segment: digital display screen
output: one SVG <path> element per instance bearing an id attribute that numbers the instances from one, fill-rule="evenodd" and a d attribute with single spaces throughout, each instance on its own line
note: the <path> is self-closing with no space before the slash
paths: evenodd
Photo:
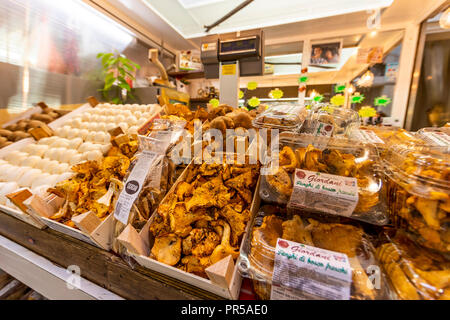
<path id="1" fill-rule="evenodd" d="M 250 50 L 256 50 L 257 43 L 257 39 L 255 38 L 251 38 L 253 39 L 248 39 L 232 41 L 228 42 L 222 42 L 220 52 L 223 53 L 228 53 L 237 51 Z"/>

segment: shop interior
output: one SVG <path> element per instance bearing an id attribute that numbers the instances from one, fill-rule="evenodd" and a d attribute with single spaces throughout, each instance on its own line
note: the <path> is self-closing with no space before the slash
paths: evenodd
<path id="1" fill-rule="evenodd" d="M 190 299 L 275 300 L 450 300 L 450 1 L 446 0 L 289 0 L 130 0 L 0 0 L 0 178 L 0 300 Z M 351 270 L 350 277 L 333 274 L 279 257 L 280 250 L 289 251 L 297 243 L 308 246 L 304 256 L 319 254 L 335 259 L 336 269 Z M 244 163 L 212 165 L 205 157 L 226 159 L 219 151 L 229 144 L 237 148 L 244 146 Z M 250 164 L 252 152 L 262 154 L 263 150 L 270 155 Z M 271 135 L 267 141 L 253 140 L 250 132 Z M 225 134 L 237 132 L 232 140 L 217 138 L 214 133 Z M 372 267 L 377 266 L 381 278 L 372 283 Z M 283 277 L 286 273 L 309 284 L 299 288 L 298 281 Z M 275 162 L 279 169 L 266 171 Z M 272 149 L 276 130 L 278 145 Z M 308 191 L 307 183 L 320 190 Z"/>

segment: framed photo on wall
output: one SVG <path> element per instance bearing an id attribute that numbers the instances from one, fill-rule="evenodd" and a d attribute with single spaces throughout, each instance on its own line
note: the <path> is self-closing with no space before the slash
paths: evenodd
<path id="1" fill-rule="evenodd" d="M 314 65 L 318 66 L 323 65 L 336 65 L 340 62 L 341 56 L 342 46 L 343 42 L 342 39 L 337 39 L 332 41 L 316 43 L 312 43 L 311 52 L 310 65 L 314 66 Z"/>

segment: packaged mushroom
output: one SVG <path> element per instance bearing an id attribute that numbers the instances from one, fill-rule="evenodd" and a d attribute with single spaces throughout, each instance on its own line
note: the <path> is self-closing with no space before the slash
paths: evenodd
<path id="1" fill-rule="evenodd" d="M 420 245 L 439 251 L 447 255 L 450 255 L 450 156 L 447 152 L 447 147 L 408 147 L 399 145 L 389 147 L 384 158 L 384 171 L 386 175 L 385 191 L 391 221 L 396 227 L 405 229 Z"/>
<path id="2" fill-rule="evenodd" d="M 277 129 L 281 131 L 298 131 L 303 124 L 307 115 L 307 110 L 303 105 L 283 103 L 278 103 L 271 106 L 266 110 L 257 116 L 253 121 L 253 125 L 258 128 Z"/>
<path id="3" fill-rule="evenodd" d="M 174 167 L 170 159 L 166 155 L 167 150 L 171 140 L 169 135 L 161 139 L 139 136 L 139 150 L 136 154 L 124 179 L 124 187 L 116 205 L 115 218 L 125 224 L 131 223 L 135 229 L 140 230 L 147 221 L 173 183 L 173 178 Z"/>
<path id="4" fill-rule="evenodd" d="M 358 113 L 351 109 L 343 108 L 325 104 L 317 104 L 310 112 L 302 127 L 300 132 L 307 133 L 317 136 L 327 136 L 325 137 L 343 136 L 356 129 L 360 126 L 360 121 Z"/>
<path id="5" fill-rule="evenodd" d="M 379 170 L 379 158 L 376 149 L 345 139 L 322 137 L 317 137 L 305 134 L 296 135 L 284 131 L 280 136 L 280 142 L 279 153 L 273 152 L 271 160 L 265 168 L 261 178 L 260 196 L 263 201 L 285 205 L 294 210 L 301 210 L 347 217 L 378 225 L 384 225 L 388 223 L 385 202 L 381 192 L 383 180 Z"/>
<path id="6" fill-rule="evenodd" d="M 380 244 L 377 247 L 376 256 L 396 293 L 399 298 L 405 300 L 450 300 L 450 260 L 437 253 L 419 246 L 401 231 L 393 232 L 390 230 L 382 235 Z M 389 234 L 394 232 L 394 237 Z"/>
<path id="7" fill-rule="evenodd" d="M 47 190 L 52 194 L 64 199 L 64 205 L 50 219 L 64 224 L 71 227 L 76 228 L 72 218 L 76 216 L 90 211 L 103 221 L 114 209 L 114 204 L 117 197 L 118 189 L 122 186 L 122 181 L 130 165 L 134 153 L 126 153 L 134 149 L 134 144 L 137 145 L 137 141 L 132 140 L 122 145 L 111 147 L 105 157 L 99 160 L 87 161 L 83 162 L 72 167 L 76 175 L 68 179 L 57 183 L 55 187 Z"/>
<path id="8" fill-rule="evenodd" d="M 209 163 L 195 164 L 191 163 L 172 189 L 173 192 L 167 195 L 150 220 L 150 258 L 165 264 L 202 277 L 207 278 L 205 269 L 230 255 L 235 260 L 239 255 L 239 249 L 241 241 L 245 234 L 248 221 L 252 218 L 251 208 L 253 197 L 259 174 L 259 164 L 239 164 L 229 160 L 227 164 Z"/>
<path id="9" fill-rule="evenodd" d="M 239 270 L 243 276 L 252 279 L 255 292 L 260 299 L 275 299 L 292 300 L 315 299 L 346 300 L 350 299 L 362 300 L 391 299 L 395 297 L 380 270 L 374 254 L 375 250 L 372 245 L 368 236 L 358 224 L 331 223 L 320 220 L 303 218 L 300 214 L 289 215 L 286 210 L 276 206 L 266 205 L 261 208 L 252 223 L 249 236 L 243 246 L 240 257 Z"/>

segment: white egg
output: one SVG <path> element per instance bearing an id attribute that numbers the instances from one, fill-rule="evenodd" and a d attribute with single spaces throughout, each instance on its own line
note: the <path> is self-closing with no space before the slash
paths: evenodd
<path id="1" fill-rule="evenodd" d="M 66 138 L 68 136 L 69 132 L 71 129 L 71 127 L 69 126 L 64 126 L 61 131 L 60 136 L 61 137 Z"/>
<path id="2" fill-rule="evenodd" d="M 63 128 L 61 127 L 59 127 L 54 130 L 54 135 L 57 136 L 61 136 L 61 135 Z"/>
<path id="3" fill-rule="evenodd" d="M 129 126 L 126 122 L 122 122 L 118 124 L 119 128 L 120 126 L 124 132 L 126 132 Z"/>
<path id="4" fill-rule="evenodd" d="M 100 131 L 96 132 L 96 133 L 94 137 L 94 141 L 97 143 L 102 143 L 105 138 L 106 134 L 104 132 Z"/>
<path id="5" fill-rule="evenodd" d="M 105 128 L 107 132 L 108 131 L 109 131 L 116 128 L 116 127 L 115 123 L 107 123 Z"/>
<path id="6" fill-rule="evenodd" d="M 50 148 L 57 148 L 62 147 L 67 148 L 69 141 L 68 139 L 64 138 L 59 138 L 49 145 Z"/>
<path id="7" fill-rule="evenodd" d="M 152 116 L 153 115 L 149 112 L 144 112 L 143 114 L 143 118 L 145 118 L 147 120 L 151 118 Z"/>
<path id="8" fill-rule="evenodd" d="M 53 161 L 50 161 L 49 166 L 45 172 L 47 172 L 53 174 L 57 174 L 58 170 L 58 168 L 59 162 L 55 160 L 51 160 Z"/>
<path id="9" fill-rule="evenodd" d="M 73 177 L 74 175 L 75 177 L 75 173 L 73 172 L 64 172 L 66 173 L 59 174 L 55 181 L 56 181 L 55 184 L 62 181 L 67 180 Z"/>
<path id="10" fill-rule="evenodd" d="M 125 120 L 125 122 L 127 122 L 130 126 L 135 124 L 137 121 L 136 117 L 132 116 L 127 116 Z"/>
<path id="11" fill-rule="evenodd" d="M 44 159 L 42 159 L 35 164 L 35 168 L 39 169 L 43 171 L 47 171 L 45 170 L 46 168 L 49 164 L 51 160 L 46 158 Z"/>
<path id="12" fill-rule="evenodd" d="M 60 163 L 58 166 L 58 173 L 61 174 L 69 171 L 70 169 L 70 167 L 68 163 Z"/>
<path id="13" fill-rule="evenodd" d="M 106 156 L 106 155 L 110 149 L 111 149 L 112 145 L 113 144 L 110 143 L 102 145 L 101 150 L 102 153 Z"/>
<path id="14" fill-rule="evenodd" d="M 36 179 L 41 175 L 42 171 L 38 169 L 28 169 L 30 170 L 26 170 L 22 176 L 18 181 L 19 186 L 24 187 L 31 187 L 31 186 L 35 179 Z"/>
<path id="15" fill-rule="evenodd" d="M 39 177 L 34 180 L 31 186 L 32 189 L 36 188 L 43 185 L 47 185 L 48 184 L 48 180 L 51 174 L 43 172 L 39 175 Z"/>
<path id="16" fill-rule="evenodd" d="M 50 139 L 48 136 L 47 138 L 43 138 L 38 141 L 37 143 L 40 145 L 48 145 L 48 144 L 50 140 Z"/>
<path id="17" fill-rule="evenodd" d="M 116 121 L 114 116 L 108 116 L 107 118 L 107 122 L 110 123 L 114 123 Z"/>
<path id="18" fill-rule="evenodd" d="M 67 137 L 68 139 L 72 139 L 78 137 L 79 131 L 81 130 L 74 128 L 70 130 L 69 131 Z"/>
<path id="19" fill-rule="evenodd" d="M 82 120 L 85 121 L 89 121 L 91 116 L 92 115 L 88 112 L 84 113 L 82 115 Z"/>
<path id="20" fill-rule="evenodd" d="M 127 134 L 137 134 L 138 128 L 138 126 L 133 126 L 129 128 L 127 132 Z"/>
<path id="21" fill-rule="evenodd" d="M 71 157 L 69 162 L 70 166 L 73 166 L 78 164 L 82 162 L 83 160 L 83 154 L 81 153 L 77 153 L 77 154 L 72 157 Z"/>
<path id="22" fill-rule="evenodd" d="M 109 103 L 104 103 L 103 105 L 105 108 L 109 108 L 113 106 L 114 105 L 112 105 Z"/>
<path id="23" fill-rule="evenodd" d="M 47 191 L 48 189 L 52 187 L 51 185 L 45 184 L 46 185 L 41 185 L 31 189 L 32 193 L 42 198 L 44 198 L 48 196 L 49 194 Z"/>
<path id="24" fill-rule="evenodd" d="M 84 122 L 80 125 L 80 129 L 89 129 L 90 122 L 86 122 L 88 121 Z"/>
<path id="25" fill-rule="evenodd" d="M 134 111 L 133 114 L 136 119 L 140 119 L 138 118 L 142 117 L 143 113 L 139 111 Z"/>
<path id="26" fill-rule="evenodd" d="M 44 157 L 50 160 L 55 160 L 56 158 L 56 148 L 50 148 L 44 153 Z"/>
<path id="27" fill-rule="evenodd" d="M 23 160 L 20 165 L 34 168 L 41 159 L 39 156 L 30 156 Z"/>
<path id="28" fill-rule="evenodd" d="M 76 117 L 78 118 L 74 118 L 72 121 L 72 127 L 76 128 L 80 128 L 82 123 L 84 122 L 82 121 L 81 117 Z"/>
<path id="29" fill-rule="evenodd" d="M 69 149 L 64 153 L 63 153 L 59 160 L 60 160 L 61 163 L 70 163 L 72 157 L 75 157 L 78 153 L 78 151 L 73 149 Z"/>
<path id="30" fill-rule="evenodd" d="M 106 123 L 104 122 L 99 122 L 97 125 L 97 131 L 102 131 L 102 132 L 106 131 Z"/>
<path id="31" fill-rule="evenodd" d="M 79 137 L 80 137 L 84 140 L 86 139 L 89 133 L 89 130 L 87 129 L 81 129 L 79 133 Z"/>
<path id="32" fill-rule="evenodd" d="M 120 122 L 118 123 L 123 122 L 124 122 L 126 118 L 124 115 L 118 114 L 120 115 L 116 115 L 115 118 L 115 122 Z"/>
<path id="33" fill-rule="evenodd" d="M 57 174 L 52 174 L 48 177 L 47 184 L 53 187 L 54 186 L 55 186 L 59 177 L 59 175 Z"/>
<path id="34" fill-rule="evenodd" d="M 93 143 L 89 142 L 87 142 L 83 143 L 78 149 L 78 153 L 79 152 L 83 153 L 88 151 L 91 150 L 91 146 L 93 146 Z"/>
<path id="35" fill-rule="evenodd" d="M 92 122 L 98 122 L 100 117 L 100 115 L 96 114 L 98 115 L 94 115 L 91 119 Z"/>
<path id="36" fill-rule="evenodd" d="M 8 173 L 7 171 L 5 179 L 7 181 L 19 181 L 19 180 L 25 172 L 33 168 L 28 167 L 18 167 L 16 166 L 12 168 L 11 169 Z"/>
<path id="37" fill-rule="evenodd" d="M 76 149 L 74 150 L 78 149 L 79 146 L 83 143 L 83 139 L 79 137 L 75 138 L 69 141 L 68 145 L 68 149 Z"/>
<path id="38" fill-rule="evenodd" d="M 15 166 L 12 165 L 8 163 L 9 164 L 6 164 L 0 165 L 0 180 L 5 181 L 6 181 L 6 178 L 9 172 L 15 169 Z"/>
<path id="39" fill-rule="evenodd" d="M 23 160 L 29 156 L 28 153 L 23 152 L 15 150 L 8 153 L 4 158 L 4 160 L 14 165 L 19 165 Z"/>
<path id="40" fill-rule="evenodd" d="M 89 161 L 98 161 L 102 159 L 103 157 L 103 153 L 98 150 L 93 150 L 85 153 L 85 159 Z"/>
<path id="41" fill-rule="evenodd" d="M 124 110 L 122 113 L 122 115 L 126 117 L 131 116 L 132 116 L 132 114 L 131 110 Z"/>
<path id="42" fill-rule="evenodd" d="M 124 106 L 123 104 L 124 109 L 128 109 L 132 108 L 132 105 L 130 104 L 125 104 Z"/>
<path id="43" fill-rule="evenodd" d="M 143 125 L 149 120 L 145 118 L 140 118 L 137 122 L 137 126 L 141 127 Z"/>
<path id="44" fill-rule="evenodd" d="M 95 137 L 97 132 L 95 131 L 91 131 L 86 138 L 86 140 L 91 142 L 95 141 Z"/>
<path id="45" fill-rule="evenodd" d="M 19 189 L 19 185 L 15 182 L 9 182 L 7 183 L 2 183 L 0 187 L 0 204 L 6 205 L 9 199 L 6 198 L 6 195 L 12 193 L 18 189 Z"/>
<path id="46" fill-rule="evenodd" d="M 62 148 L 57 148 L 55 154 L 56 154 L 56 158 L 53 160 L 57 160 L 58 162 L 62 162 L 62 160 L 71 150 L 72 149 Z"/>

